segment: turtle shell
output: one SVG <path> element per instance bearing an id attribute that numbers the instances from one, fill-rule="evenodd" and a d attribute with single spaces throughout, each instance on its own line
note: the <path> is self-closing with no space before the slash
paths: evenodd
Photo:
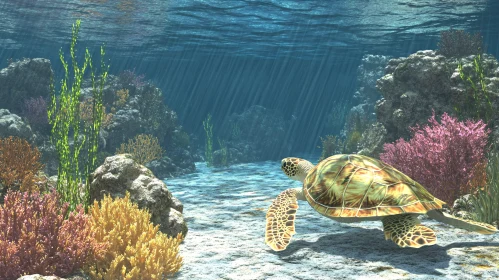
<path id="1" fill-rule="evenodd" d="M 385 216 L 409 213 L 419 213 L 423 214 L 430 210 L 442 208 L 444 202 L 434 197 L 421 185 L 393 167 L 378 160 L 366 156 L 356 155 L 336 155 L 325 159 L 309 171 L 304 181 L 303 189 L 306 199 L 315 210 L 324 215 L 331 218 L 350 217 L 370 217 Z"/>

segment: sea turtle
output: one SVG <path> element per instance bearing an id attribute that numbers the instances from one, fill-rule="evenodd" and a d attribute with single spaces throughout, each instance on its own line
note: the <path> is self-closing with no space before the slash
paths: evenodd
<path id="1" fill-rule="evenodd" d="M 276 251 L 280 251 L 286 249 L 295 230 L 294 221 L 298 207 L 297 200 L 305 200 L 319 213 L 338 222 L 355 222 L 369 220 L 382 220 L 386 240 L 390 239 L 400 247 L 411 247 L 418 248 L 422 246 L 435 244 L 437 239 L 434 231 L 426 226 L 421 225 L 417 215 L 426 214 L 431 218 L 456 227 L 484 234 L 492 234 L 498 230 L 492 225 L 463 219 L 452 216 L 441 211 L 442 206 L 446 203 L 432 195 L 421 185 L 393 167 L 378 160 L 366 156 L 339 154 L 325 159 L 316 166 L 306 160 L 292 157 L 283 159 L 281 163 L 281 168 L 287 176 L 294 180 L 303 181 L 303 187 L 288 189 L 280 193 L 270 206 L 266 216 L 266 227 L 265 238 L 266 244 Z"/>

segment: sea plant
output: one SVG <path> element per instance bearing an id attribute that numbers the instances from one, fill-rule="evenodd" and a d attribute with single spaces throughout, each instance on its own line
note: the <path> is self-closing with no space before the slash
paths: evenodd
<path id="1" fill-rule="evenodd" d="M 344 143 L 339 136 L 333 135 L 326 135 L 324 138 L 320 137 L 321 142 L 321 146 L 318 147 L 321 148 L 321 155 L 319 159 L 319 161 L 321 161 L 330 156 L 344 152 L 343 151 Z"/>
<path id="2" fill-rule="evenodd" d="M 220 161 L 221 166 L 228 166 L 229 164 L 229 152 L 228 147 L 226 141 L 222 140 L 223 139 L 218 138 L 219 148 L 220 146 L 221 158 L 221 163 Z"/>
<path id="3" fill-rule="evenodd" d="M 93 233 L 88 225 L 88 217 L 84 212 L 83 206 L 78 206 L 71 214 L 67 203 L 61 204 L 58 195 L 55 190 L 43 195 L 38 192 L 22 192 L 9 190 L 5 198 L 4 204 L 0 206 L 0 256 L 0 279 L 15 279 L 27 274 L 56 275 L 62 277 L 68 275 L 82 267 L 104 251 L 106 247 L 106 243 L 97 243 L 93 237 Z"/>
<path id="4" fill-rule="evenodd" d="M 102 101 L 104 84 L 107 78 L 109 66 L 105 64 L 104 59 L 105 51 L 102 45 L 100 50 L 101 60 L 101 74 L 97 82 L 92 62 L 92 58 L 88 49 L 86 48 L 83 62 L 80 66 L 76 57 L 76 47 L 81 20 L 77 20 L 72 28 L 72 36 L 69 53 L 71 58 L 72 74 L 70 79 L 70 68 L 61 49 L 59 53 L 60 60 L 64 69 L 64 76 L 61 81 L 60 94 L 56 96 L 54 83 L 51 83 L 51 100 L 48 110 L 48 118 L 51 125 L 51 139 L 55 146 L 59 160 L 57 190 L 63 201 L 69 202 L 71 210 L 81 203 L 86 207 L 90 204 L 89 198 L 90 174 L 95 169 L 98 150 L 98 135 L 102 123 L 103 107 Z M 92 125 L 80 126 L 80 107 L 81 85 L 88 66 L 92 85 Z M 84 196 L 80 195 L 80 185 L 84 185 Z M 80 161 L 84 158 L 84 167 L 80 167 Z M 80 156 L 82 150 L 85 154 Z"/>
<path id="5" fill-rule="evenodd" d="M 440 40 L 437 44 L 438 48 L 438 53 L 447 57 L 462 57 L 471 55 L 482 54 L 484 51 L 483 38 L 479 32 L 475 33 L 472 33 L 462 30 L 449 29 L 451 30 L 442 31 L 440 34 Z"/>
<path id="6" fill-rule="evenodd" d="M 457 113 L 461 115 L 468 115 L 476 119 L 482 119 L 487 123 L 489 122 L 494 112 L 492 103 L 487 88 L 484 71 L 483 60 L 480 54 L 476 54 L 473 61 L 472 73 L 468 75 L 464 72 L 462 63 L 458 63 L 458 70 L 461 79 L 465 85 L 465 100 L 461 104 L 454 107 Z"/>
<path id="7" fill-rule="evenodd" d="M 472 209 L 472 215 L 475 220 L 486 223 L 499 225 L 499 150 L 494 146 L 489 152 L 487 157 L 486 178 L 486 185 L 477 185 L 476 193 L 472 194 L 470 197 L 470 201 L 473 206 Z"/>
<path id="8" fill-rule="evenodd" d="M 151 135 L 140 134 L 129 140 L 127 144 L 123 143 L 121 145 L 116 152 L 118 154 L 129 153 L 136 162 L 142 165 L 157 159 L 161 158 L 164 152 L 159 143 L 158 138 Z"/>
<path id="9" fill-rule="evenodd" d="M 21 138 L 11 136 L 7 138 L 0 138 L 0 184 L 11 189 L 19 189 L 26 191 L 36 190 L 34 179 L 37 174 L 44 166 L 39 162 L 41 155 L 37 148 L 30 145 L 29 142 Z"/>
<path id="10" fill-rule="evenodd" d="M 128 191 L 124 198 L 113 199 L 107 195 L 99 202 L 95 201 L 89 211 L 90 217 L 90 227 L 95 234 L 95 239 L 99 242 L 109 245 L 105 253 L 97 257 L 96 261 L 84 268 L 85 272 L 94 279 L 162 279 L 179 271 L 182 265 L 182 258 L 179 254 L 179 246 L 183 239 L 180 233 L 175 237 L 170 237 L 159 231 L 159 225 L 154 226 L 150 221 L 151 215 L 147 210 L 137 208 L 137 204 L 131 202 Z"/>
<path id="11" fill-rule="evenodd" d="M 433 195 L 452 205 L 454 201 L 460 194 L 461 190 L 473 178 L 475 166 L 484 162 L 488 137 L 490 131 L 482 120 L 476 121 L 469 120 L 462 122 L 444 112 L 439 123 L 435 118 L 435 112 L 428 120 L 429 124 L 422 127 L 418 125 L 411 128 L 413 135 L 409 142 L 401 138 L 394 143 L 388 143 L 383 146 L 384 151 L 380 155 L 380 159 L 398 169 L 427 188 Z"/>
<path id="12" fill-rule="evenodd" d="M 206 119 L 203 122 L 203 126 L 206 134 L 205 145 L 205 157 L 207 164 L 207 166 L 212 166 L 213 164 L 213 125 L 211 122 L 211 118 L 212 118 L 211 114 L 208 114 Z"/>

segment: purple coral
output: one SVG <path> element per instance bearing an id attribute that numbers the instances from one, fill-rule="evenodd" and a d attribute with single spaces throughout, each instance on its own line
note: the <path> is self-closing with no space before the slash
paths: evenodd
<path id="1" fill-rule="evenodd" d="M 126 86 L 133 86 L 137 88 L 143 87 L 146 83 L 144 80 L 145 76 L 144 74 L 138 75 L 135 72 L 135 68 L 132 70 L 124 70 L 124 71 L 120 73 L 119 77 L 121 82 Z"/>
<path id="2" fill-rule="evenodd" d="M 33 129 L 39 130 L 43 130 L 47 129 L 49 124 L 48 120 L 47 111 L 47 101 L 41 96 L 35 98 L 32 97 L 23 101 L 22 111 L 23 115 L 27 120 Z"/>
<path id="3" fill-rule="evenodd" d="M 470 182 L 474 175 L 473 168 L 485 161 L 485 157 L 487 141 L 490 130 L 486 128 L 486 124 L 481 120 L 475 122 L 470 120 L 460 122 L 446 113 L 442 115 L 440 124 L 435 118 L 435 113 L 428 119 L 429 125 L 412 127 L 413 137 L 408 142 L 401 138 L 394 143 L 388 143 L 384 145 L 384 152 L 380 154 L 380 159 L 398 169 L 427 188 L 430 193 L 451 205 L 459 195 L 460 189 Z"/>
<path id="4" fill-rule="evenodd" d="M 88 226 L 88 217 L 80 206 L 75 212 L 70 213 L 67 219 L 64 218 L 68 213 L 68 204 L 60 205 L 57 194 L 54 190 L 47 194 L 9 191 L 5 197 L 4 205 L 0 205 L 0 260 L 0 279 L 15 279 L 25 274 L 35 274 L 65 276 L 83 266 L 93 255 L 98 249 Z"/>

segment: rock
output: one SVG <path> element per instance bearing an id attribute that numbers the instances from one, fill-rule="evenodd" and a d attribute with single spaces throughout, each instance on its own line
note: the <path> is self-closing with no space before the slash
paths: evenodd
<path id="1" fill-rule="evenodd" d="M 471 199 L 470 198 L 471 194 L 467 194 L 467 195 L 462 196 L 455 200 L 452 209 L 451 214 L 457 217 L 466 219 L 473 220 L 472 213 L 474 209 L 474 206 Z"/>
<path id="2" fill-rule="evenodd" d="M 379 148 L 371 145 L 382 140 L 378 136 L 372 129 L 368 132 L 368 130 L 375 121 L 376 117 L 375 112 L 375 105 L 377 100 L 381 99 L 381 95 L 376 86 L 376 80 L 383 76 L 385 67 L 390 57 L 379 55 L 364 55 L 361 64 L 357 70 L 357 89 L 354 94 L 355 106 L 349 109 L 340 133 L 342 137 L 347 138 L 355 129 L 363 134 L 362 139 L 358 144 L 358 148 L 351 152 L 355 152 L 373 156 L 379 153 Z M 337 115 L 333 112 L 334 119 Z M 373 139 L 367 139 L 370 137 L 376 137 Z"/>
<path id="3" fill-rule="evenodd" d="M 390 58 L 386 56 L 380 55 L 372 55 L 368 54 L 363 56 L 361 63 L 357 70 L 357 82 L 358 86 L 356 92 L 354 93 L 354 97 L 359 104 L 369 104 L 369 113 L 374 112 L 374 108 L 375 102 L 381 98 L 381 94 L 376 88 L 376 81 L 380 78 L 385 74 L 385 68 Z"/>
<path id="4" fill-rule="evenodd" d="M 159 160 L 155 160 L 145 164 L 158 178 L 170 178 L 185 174 L 191 173 L 195 172 L 195 167 L 194 163 L 191 158 L 189 151 L 181 149 L 174 151 L 180 154 L 180 155 L 175 156 L 176 161 L 172 161 L 174 160 L 168 156 L 165 156 Z M 173 153 L 169 153 L 170 156 Z"/>
<path id="5" fill-rule="evenodd" d="M 155 224 L 159 224 L 161 231 L 171 236 L 175 236 L 180 232 L 185 236 L 187 232 L 187 226 L 182 214 L 183 207 L 179 200 L 174 198 L 164 182 L 156 178 L 152 172 L 147 168 L 135 162 L 129 154 L 122 154 L 106 158 L 104 164 L 97 168 L 92 175 L 93 177 L 90 187 L 90 200 L 101 200 L 105 194 L 109 194 L 113 198 L 125 196 L 126 191 L 130 192 L 131 201 L 137 203 L 140 209 L 148 209 L 152 216 L 151 221 Z"/>
<path id="6" fill-rule="evenodd" d="M 67 278 L 62 278 L 55 276 L 43 276 L 39 274 L 34 274 L 32 275 L 26 275 L 18 278 L 17 280 L 62 280 Z"/>
<path id="7" fill-rule="evenodd" d="M 28 140 L 29 142 L 33 142 L 36 137 L 32 131 L 30 126 L 23 122 L 20 116 L 10 113 L 10 111 L 6 109 L 0 109 L 0 138 L 5 138 L 10 136 L 14 136 Z"/>
<path id="8" fill-rule="evenodd" d="M 191 173 L 195 171 L 194 159 L 190 152 L 189 141 L 189 136 L 178 123 L 177 114 L 163 103 L 162 93 L 159 89 L 149 84 L 139 88 L 130 88 L 130 96 L 124 106 L 118 109 L 113 115 L 110 124 L 101 135 L 105 135 L 105 147 L 101 151 L 114 154 L 121 144 L 126 142 L 139 134 L 148 134 L 152 135 L 158 139 L 160 144 L 165 151 L 165 157 L 159 161 L 149 165 L 157 176 L 163 178 L 177 176 L 183 174 Z M 111 76 L 110 80 L 105 89 L 104 98 L 107 102 L 111 102 L 113 94 L 119 90 L 123 89 L 125 85 L 121 84 L 116 77 Z"/>
<path id="9" fill-rule="evenodd" d="M 358 154 L 367 156 L 375 158 L 378 158 L 380 153 L 382 152 L 383 144 L 386 143 L 386 130 L 382 124 L 377 122 L 368 127 L 362 134 L 362 137 L 360 141 L 359 145 L 361 149 Z"/>
<path id="10" fill-rule="evenodd" d="M 56 276 L 43 276 L 39 274 L 27 275 L 18 278 L 17 280 L 82 280 L 91 279 L 81 271 L 73 273 L 69 276 L 64 277 L 64 278 Z"/>
<path id="11" fill-rule="evenodd" d="M 23 101 L 31 97 L 37 97 L 41 96 L 44 98 L 49 96 L 50 90 L 51 77 L 53 74 L 51 67 L 50 60 L 41 58 L 27 59 L 29 58 L 23 58 L 22 60 L 11 62 L 7 68 L 0 70 L 0 98 L 2 105 L 2 107 L 10 110 L 15 113 L 20 113 L 22 109 L 22 101 Z"/>
<path id="12" fill-rule="evenodd" d="M 119 110 L 113 115 L 111 123 L 107 129 L 108 133 L 108 138 L 106 142 L 106 146 L 108 151 L 113 152 L 129 139 L 133 139 L 137 134 L 143 133 L 142 123 L 139 111 L 128 106 L 124 108 Z"/>

